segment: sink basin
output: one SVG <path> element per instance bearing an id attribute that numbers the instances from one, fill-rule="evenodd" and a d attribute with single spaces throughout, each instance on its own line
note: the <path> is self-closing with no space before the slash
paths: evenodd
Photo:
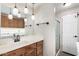
<path id="1" fill-rule="evenodd" d="M 20 41 L 16 42 L 14 42 L 14 40 L 10 38 L 9 40 L 8 38 L 6 39 L 0 40 L 0 46 L 9 45 L 13 45 L 26 44 L 30 42 L 30 41 L 34 41 L 28 37 L 22 37 L 21 36 Z M 29 40 L 28 41 L 28 39 L 29 39 Z"/>
<path id="2" fill-rule="evenodd" d="M 0 42 L 0 46 L 9 45 L 15 45 L 22 44 L 26 44 L 30 41 L 22 40 L 24 41 L 21 40 L 17 42 L 14 42 L 13 40 L 11 41 L 4 41 Z"/>

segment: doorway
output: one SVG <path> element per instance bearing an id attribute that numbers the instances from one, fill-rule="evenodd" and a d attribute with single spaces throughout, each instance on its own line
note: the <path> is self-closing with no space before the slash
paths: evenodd
<path id="1" fill-rule="evenodd" d="M 69 14 L 62 17 L 63 19 L 63 51 L 70 54 L 75 55 L 77 55 L 77 48 L 76 43 L 78 38 L 77 37 L 77 22 L 76 13 L 74 14 Z"/>

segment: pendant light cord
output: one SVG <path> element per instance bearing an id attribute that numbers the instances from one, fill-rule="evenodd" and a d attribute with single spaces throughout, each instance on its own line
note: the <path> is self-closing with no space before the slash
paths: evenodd
<path id="1" fill-rule="evenodd" d="M 10 9 L 10 15 L 11 13 L 11 7 Z"/>
<path id="2" fill-rule="evenodd" d="M 17 8 L 16 6 L 16 2 L 14 7 Z"/>
<path id="3" fill-rule="evenodd" d="M 34 3 L 32 3 L 32 15 L 34 15 Z"/>
<path id="4" fill-rule="evenodd" d="M 27 3 L 25 3 L 25 8 L 27 8 Z"/>

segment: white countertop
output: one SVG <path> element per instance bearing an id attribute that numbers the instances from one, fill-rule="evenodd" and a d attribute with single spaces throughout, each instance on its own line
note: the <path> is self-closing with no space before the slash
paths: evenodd
<path id="1" fill-rule="evenodd" d="M 20 48 L 24 46 L 26 46 L 39 41 L 43 40 L 43 36 L 39 35 L 31 35 L 27 36 L 22 36 L 19 42 L 14 42 L 12 38 L 0 39 L 0 54 L 6 53 L 13 50 Z"/>

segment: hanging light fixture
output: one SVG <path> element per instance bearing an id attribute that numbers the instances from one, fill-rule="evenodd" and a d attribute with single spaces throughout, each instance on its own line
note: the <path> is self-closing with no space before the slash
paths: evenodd
<path id="1" fill-rule="evenodd" d="M 27 18 L 24 18 L 24 21 L 27 22 Z"/>
<path id="2" fill-rule="evenodd" d="M 17 15 L 19 18 L 21 17 L 20 10 Z"/>
<path id="3" fill-rule="evenodd" d="M 29 12 L 27 6 L 27 4 L 25 4 L 24 13 L 27 14 Z"/>
<path id="4" fill-rule="evenodd" d="M 34 9 L 34 3 L 32 3 L 33 5 L 32 10 L 32 14 L 31 19 L 34 20 L 35 20 Z"/>
<path id="5" fill-rule="evenodd" d="M 11 21 L 13 19 L 13 15 L 11 13 L 11 7 L 10 10 L 10 14 L 8 14 L 8 17 Z"/>
<path id="6" fill-rule="evenodd" d="M 27 19 L 25 15 L 24 21 L 27 22 Z"/>
<path id="7" fill-rule="evenodd" d="M 16 4 L 15 5 L 15 6 L 13 10 L 13 14 L 16 14 L 14 15 L 18 14 L 18 10 Z"/>

